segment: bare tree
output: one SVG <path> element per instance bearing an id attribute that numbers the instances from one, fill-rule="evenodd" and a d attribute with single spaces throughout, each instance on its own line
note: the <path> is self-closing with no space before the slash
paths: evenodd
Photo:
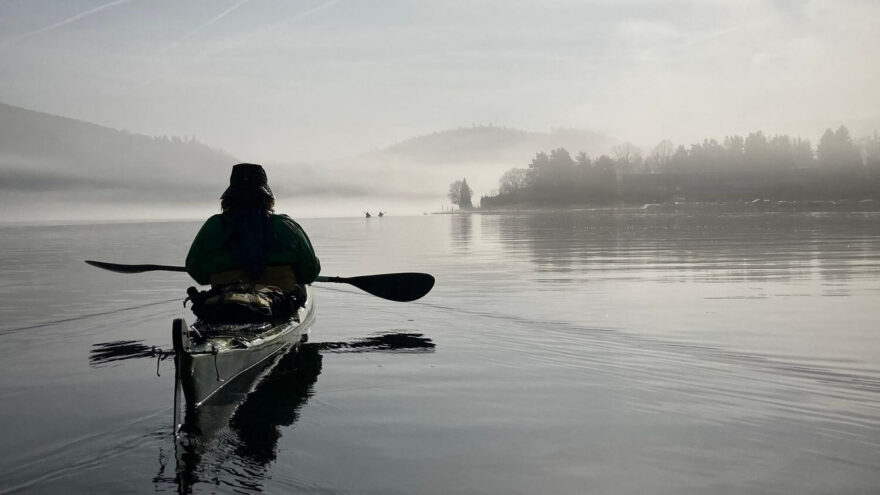
<path id="1" fill-rule="evenodd" d="M 525 188 L 527 184 L 527 180 L 528 170 L 523 168 L 511 168 L 503 174 L 499 181 L 499 192 L 502 194 L 508 194 Z"/>
<path id="2" fill-rule="evenodd" d="M 675 152 L 675 146 L 672 141 L 668 139 L 664 139 L 655 146 L 652 151 L 650 157 L 657 169 L 665 169 L 670 163 Z"/>
<path id="3" fill-rule="evenodd" d="M 456 180 L 449 185 L 448 197 L 452 204 L 457 205 L 460 203 L 460 199 L 462 180 Z"/>
<path id="4" fill-rule="evenodd" d="M 592 159 L 584 152 L 582 151 L 578 153 L 575 159 L 577 165 L 583 169 L 592 167 Z"/>
<path id="5" fill-rule="evenodd" d="M 640 149 L 631 143 L 626 142 L 613 146 L 612 151 L 614 155 L 617 163 L 619 173 L 629 173 L 642 163 L 642 154 Z"/>

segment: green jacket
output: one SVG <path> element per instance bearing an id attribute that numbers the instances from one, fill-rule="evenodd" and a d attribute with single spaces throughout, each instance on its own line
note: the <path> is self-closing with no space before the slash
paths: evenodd
<path id="1" fill-rule="evenodd" d="M 320 272 L 320 263 L 306 234 L 299 224 L 286 215 L 271 214 L 271 220 L 274 236 L 272 246 L 267 256 L 267 264 L 271 266 L 280 265 L 292 265 L 298 284 L 311 284 Z M 209 284 L 211 274 L 241 268 L 234 262 L 231 254 L 223 243 L 228 236 L 227 230 L 231 227 L 229 220 L 221 214 L 216 214 L 208 219 L 197 234 L 186 258 L 186 270 L 200 284 L 205 285 Z"/>

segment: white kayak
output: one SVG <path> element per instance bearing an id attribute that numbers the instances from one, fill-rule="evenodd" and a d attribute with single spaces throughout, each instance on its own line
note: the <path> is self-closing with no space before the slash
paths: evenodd
<path id="1" fill-rule="evenodd" d="M 309 328 L 314 319 L 315 307 L 310 287 L 306 287 L 307 293 L 306 302 L 291 319 L 281 322 L 246 324 L 208 324 L 198 320 L 190 327 L 181 317 L 173 321 L 172 338 L 174 344 L 177 380 L 182 389 L 188 410 L 195 409 L 246 372 L 293 346 L 298 346 L 307 339 Z"/>

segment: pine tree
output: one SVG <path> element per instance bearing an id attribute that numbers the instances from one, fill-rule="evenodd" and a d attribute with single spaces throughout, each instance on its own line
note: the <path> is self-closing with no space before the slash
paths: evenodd
<path id="1" fill-rule="evenodd" d="M 462 209 L 469 209 L 473 208 L 472 201 L 472 191 L 468 185 L 465 178 L 461 183 L 459 197 L 459 207 Z"/>

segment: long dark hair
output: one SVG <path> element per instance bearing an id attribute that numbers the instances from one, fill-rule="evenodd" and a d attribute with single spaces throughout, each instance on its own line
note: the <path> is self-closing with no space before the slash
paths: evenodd
<path id="1" fill-rule="evenodd" d="M 221 209 L 226 220 L 230 224 L 229 235 L 224 243 L 235 261 L 252 279 L 258 279 L 264 272 L 266 267 L 267 255 L 273 241 L 273 233 L 271 225 L 271 214 L 274 210 L 274 199 L 268 196 L 241 196 L 221 199 Z"/>

